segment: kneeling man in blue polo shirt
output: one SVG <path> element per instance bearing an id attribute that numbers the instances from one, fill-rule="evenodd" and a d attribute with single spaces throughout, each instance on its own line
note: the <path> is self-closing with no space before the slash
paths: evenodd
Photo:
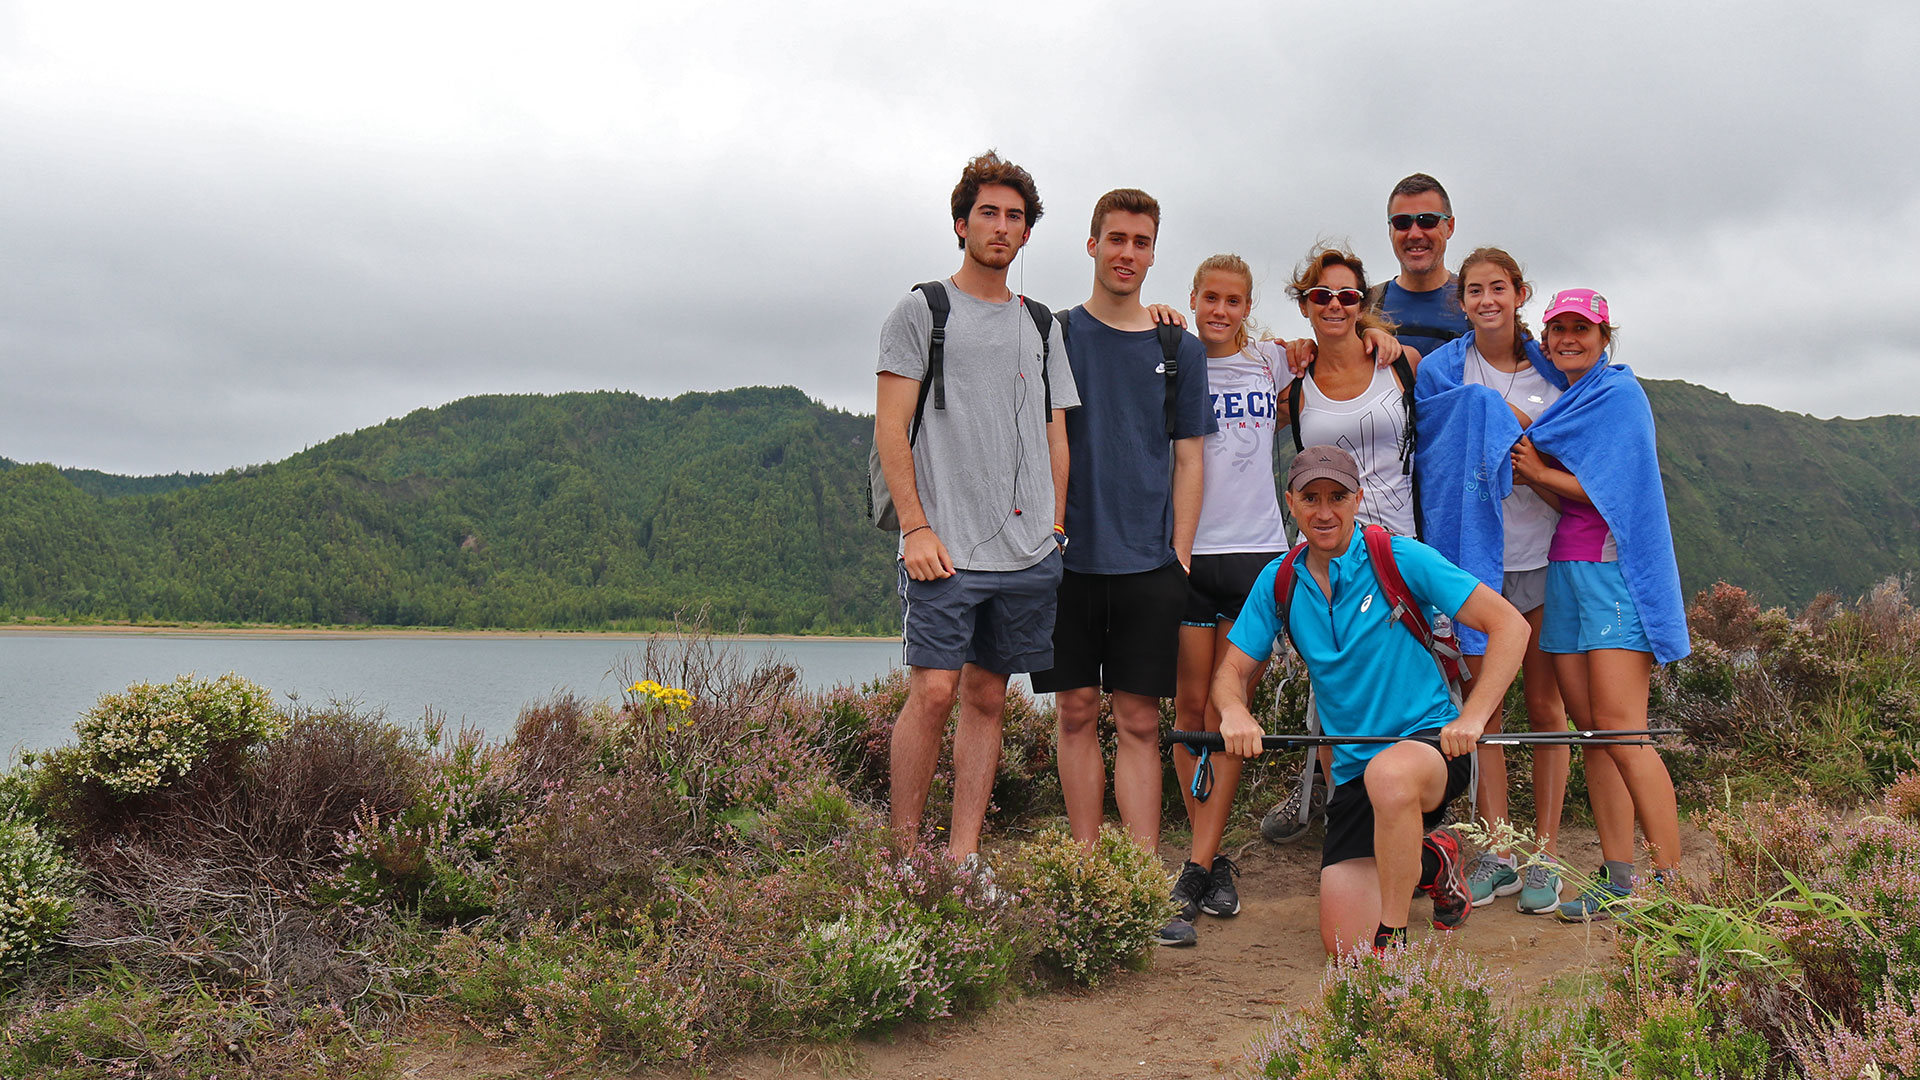
<path id="1" fill-rule="evenodd" d="M 1295 456 L 1285 499 L 1307 545 L 1296 566 L 1286 627 L 1281 626 L 1274 592 L 1280 559 L 1266 567 L 1252 588 L 1212 687 L 1227 752 L 1251 758 L 1260 752 L 1262 730 L 1248 710 L 1246 688 L 1256 666 L 1269 658 L 1277 637 L 1287 632 L 1307 665 L 1324 734 L 1332 736 L 1393 736 L 1406 740 L 1390 744 L 1336 744 L 1321 875 L 1320 930 L 1329 954 L 1404 943 L 1412 895 L 1418 890 L 1434 899 L 1434 926 L 1453 930 L 1472 908 L 1456 837 L 1437 826 L 1443 806 L 1467 787 L 1476 741 L 1496 715 L 1524 654 L 1530 627 L 1523 616 L 1498 594 L 1418 540 L 1392 536 L 1393 559 L 1413 596 L 1428 608 L 1488 634 L 1485 662 L 1463 705 L 1456 710 L 1438 666 L 1421 642 L 1395 618 L 1354 521 L 1362 493 L 1353 456 L 1335 446 L 1311 446 Z"/>

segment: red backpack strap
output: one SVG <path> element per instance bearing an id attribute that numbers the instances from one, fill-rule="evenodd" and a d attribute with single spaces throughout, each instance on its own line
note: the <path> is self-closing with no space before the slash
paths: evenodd
<path id="1" fill-rule="evenodd" d="M 1447 679 L 1456 686 L 1464 681 L 1468 674 L 1461 660 L 1461 654 L 1450 627 L 1445 632 L 1436 634 L 1426 618 L 1421 604 L 1408 587 L 1398 569 L 1392 546 L 1393 535 L 1381 525 L 1369 524 L 1363 527 L 1363 537 L 1374 574 L 1392 608 L 1392 617 L 1403 625 L 1435 657 Z"/>
<path id="2" fill-rule="evenodd" d="M 1281 560 L 1275 576 L 1274 591 L 1276 611 L 1282 629 L 1291 646 L 1290 608 L 1297 574 L 1297 567 L 1308 545 L 1303 540 L 1289 551 Z"/>

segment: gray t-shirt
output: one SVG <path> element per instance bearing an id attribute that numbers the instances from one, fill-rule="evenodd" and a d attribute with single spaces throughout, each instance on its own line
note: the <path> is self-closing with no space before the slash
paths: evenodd
<path id="1" fill-rule="evenodd" d="M 946 290 L 951 306 L 944 341 L 945 410 L 937 410 L 930 394 L 913 454 L 916 487 L 925 514 L 958 569 L 1010 572 L 1034 566 L 1053 551 L 1054 492 L 1048 446 L 1046 389 L 1041 377 L 1042 342 L 1031 316 L 1018 299 L 994 304 L 972 297 L 948 282 Z M 897 304 L 882 326 L 877 370 L 920 380 L 926 377 L 933 316 L 922 294 L 913 290 Z M 1073 374 L 1052 322 L 1047 363 L 1053 407 L 1065 409 L 1080 405 Z"/>

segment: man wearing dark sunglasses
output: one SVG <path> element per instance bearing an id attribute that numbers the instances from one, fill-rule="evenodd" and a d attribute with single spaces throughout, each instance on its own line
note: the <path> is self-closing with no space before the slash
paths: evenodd
<path id="1" fill-rule="evenodd" d="M 1415 172 L 1395 185 L 1388 200 L 1388 233 L 1401 273 L 1373 289 L 1372 303 L 1396 325 L 1398 341 L 1425 356 L 1470 329 L 1451 287 L 1452 279 L 1445 262 L 1446 245 L 1456 228 L 1448 195 L 1440 183 L 1430 175 Z"/>

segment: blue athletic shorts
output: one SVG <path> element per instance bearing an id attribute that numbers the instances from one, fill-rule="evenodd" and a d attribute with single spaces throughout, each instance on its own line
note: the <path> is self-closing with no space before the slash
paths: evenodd
<path id="1" fill-rule="evenodd" d="M 1548 568 L 1546 596 L 1539 647 L 1547 653 L 1582 653 L 1600 649 L 1622 649 L 1647 652 L 1653 651 L 1617 562 L 1587 562 L 1551 561 Z"/>
<path id="2" fill-rule="evenodd" d="M 1057 589 L 1062 575 L 1062 556 L 1052 551 L 1038 564 L 1022 570 L 1002 572 L 957 570 L 951 577 L 927 581 L 914 581 L 900 568 L 906 663 L 910 666 L 955 671 L 970 662 L 997 674 L 1025 673 L 1052 667 Z"/>

